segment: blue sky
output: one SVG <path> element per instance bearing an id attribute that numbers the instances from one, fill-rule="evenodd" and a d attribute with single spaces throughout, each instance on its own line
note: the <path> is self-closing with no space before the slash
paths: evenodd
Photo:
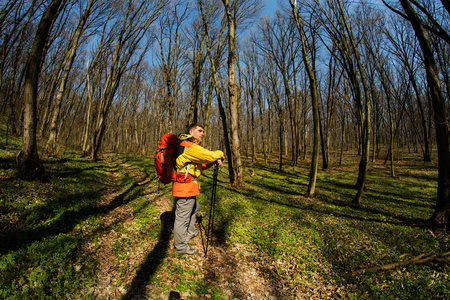
<path id="1" fill-rule="evenodd" d="M 261 16 L 266 16 L 271 17 L 273 16 L 276 9 L 278 7 L 277 0 L 264 0 L 263 6 L 264 4 L 263 12 L 262 10 Z"/>

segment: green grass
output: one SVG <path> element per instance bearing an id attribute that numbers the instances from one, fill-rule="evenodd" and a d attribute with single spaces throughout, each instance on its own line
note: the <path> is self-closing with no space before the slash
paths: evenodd
<path id="1" fill-rule="evenodd" d="M 347 205 L 354 197 L 358 161 L 353 157 L 347 158 L 342 166 L 319 172 L 316 198 L 305 198 L 308 181 L 309 164 L 305 161 L 295 168 L 286 166 L 280 173 L 276 161 L 268 166 L 244 160 L 245 187 L 237 189 L 228 184 L 226 167 L 220 169 L 215 214 L 213 244 L 229 254 L 232 259 L 223 263 L 221 255 L 208 259 L 177 256 L 168 242 L 171 233 L 162 226 L 160 216 L 163 212 L 155 207 L 153 199 L 132 173 L 139 172 L 149 180 L 154 177 L 153 158 L 128 155 L 113 156 L 107 160 L 94 162 L 71 153 L 61 157 L 41 157 L 52 182 L 44 184 L 24 181 L 14 178 L 12 166 L 21 141 L 10 137 L 7 145 L 2 135 L 0 157 L 0 299 L 51 299 L 98 299 L 99 276 L 104 271 L 111 277 L 102 287 L 122 290 L 122 295 L 114 294 L 113 298 L 131 299 L 135 295 L 144 295 L 150 299 L 168 298 L 169 294 L 175 292 L 187 299 L 223 299 L 246 298 L 246 293 L 238 288 L 239 274 L 231 272 L 223 279 L 219 273 L 226 268 L 237 271 L 243 265 L 252 266 L 266 282 L 285 289 L 272 293 L 281 299 L 309 298 L 321 299 L 446 299 L 450 293 L 450 264 L 431 262 L 423 264 L 401 266 L 389 271 L 354 273 L 358 269 L 395 262 L 426 253 L 439 254 L 450 250 L 449 235 L 442 229 L 430 229 L 422 224 L 433 212 L 436 193 L 437 170 L 435 164 L 425 166 L 417 160 L 404 160 L 396 164 L 396 178 L 390 177 L 388 166 L 378 162 L 370 164 L 367 184 L 362 206 L 358 208 Z M 202 193 L 199 197 L 203 215 L 207 217 L 210 203 L 212 170 L 207 170 L 201 180 Z M 161 192 L 170 198 L 170 185 L 161 186 Z M 120 175 L 114 183 L 110 177 L 114 172 Z M 151 180 L 149 186 L 156 192 L 156 182 Z"/>

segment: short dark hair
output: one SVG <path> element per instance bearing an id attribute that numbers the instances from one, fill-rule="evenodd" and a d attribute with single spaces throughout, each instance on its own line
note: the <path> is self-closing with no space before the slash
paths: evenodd
<path id="1" fill-rule="evenodd" d="M 198 123 L 193 123 L 189 125 L 187 129 L 187 132 L 185 133 L 189 133 L 192 130 L 197 129 L 195 128 L 199 127 L 203 129 L 204 129 L 204 126 L 202 124 Z"/>

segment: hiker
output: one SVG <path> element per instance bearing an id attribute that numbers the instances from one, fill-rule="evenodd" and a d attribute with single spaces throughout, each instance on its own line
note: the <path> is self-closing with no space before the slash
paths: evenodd
<path id="1" fill-rule="evenodd" d="M 177 179 L 173 182 L 172 189 L 172 194 L 175 198 L 174 244 L 175 251 L 179 254 L 187 254 L 189 255 L 196 254 L 198 250 L 189 246 L 188 243 L 191 239 L 198 235 L 198 231 L 195 228 L 195 224 L 200 211 L 200 206 L 196 196 L 200 194 L 198 178 L 202 171 L 216 164 L 219 166 L 224 162 L 224 154 L 221 150 L 214 151 L 210 151 L 202 147 L 201 144 L 204 134 L 204 128 L 202 124 L 194 123 L 189 126 L 186 134 L 180 134 L 178 138 L 180 142 L 175 154 L 175 167 L 177 171 Z"/>

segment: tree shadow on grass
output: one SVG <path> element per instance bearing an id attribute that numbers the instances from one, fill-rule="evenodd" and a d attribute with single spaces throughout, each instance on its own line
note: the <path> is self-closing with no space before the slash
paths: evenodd
<path id="1" fill-rule="evenodd" d="M 328 209 L 322 209 L 312 203 L 306 205 L 301 202 L 303 201 L 292 201 L 298 194 L 291 193 L 292 197 L 281 199 L 271 197 L 265 198 L 260 195 L 253 194 L 252 191 L 244 190 L 239 191 L 234 191 L 241 194 L 245 197 L 257 201 L 279 205 L 286 207 L 307 211 L 310 211 L 322 214 L 332 214 L 339 217 L 361 221 L 369 222 L 388 223 L 395 225 L 400 225 L 414 227 L 425 227 L 425 220 L 403 216 L 399 214 L 395 214 L 389 211 L 374 208 L 361 205 L 359 206 L 353 206 L 350 201 L 330 201 L 317 195 L 314 199 L 328 205 L 333 205 L 337 207 L 349 207 L 356 212 L 354 215 L 347 213 L 341 213 L 337 211 Z M 365 217 L 361 216 L 362 212 L 371 214 L 377 216 L 382 216 L 390 218 L 390 220 L 385 220 L 379 217 Z M 273 189 L 279 192 L 281 189 L 277 188 Z"/>
<path id="2" fill-rule="evenodd" d="M 128 299 L 139 299 L 139 297 L 145 297 L 146 293 L 146 289 L 149 281 L 155 274 L 158 268 L 163 261 L 167 254 L 171 234 L 174 222 L 174 210 L 162 213 L 160 217 L 161 221 L 161 228 L 158 242 L 151 252 L 147 256 L 145 260 L 141 265 L 129 287 L 126 294 L 122 298 L 123 300 Z"/>
<path id="3" fill-rule="evenodd" d="M 312 205 L 301 209 L 323 214 L 321 215 L 331 214 L 336 217 L 353 220 L 367 222 L 372 222 L 385 224 L 398 225 L 413 227 L 418 227 L 422 228 L 425 227 L 425 220 L 421 219 L 403 216 L 399 214 L 395 214 L 391 212 L 370 207 L 361 205 L 352 205 L 351 202 L 337 201 L 331 202 L 325 199 L 316 198 L 317 200 L 327 204 L 328 205 L 332 205 L 338 207 L 348 207 L 352 209 L 355 213 L 354 215 L 347 213 L 343 213 L 335 211 L 330 211 L 322 210 Z M 378 217 L 361 216 L 362 213 L 368 213 Z M 390 219 L 384 219 L 380 217 L 383 216 Z"/>
<path id="4" fill-rule="evenodd" d="M 0 254 L 5 254 L 34 243 L 47 237 L 70 232 L 78 224 L 91 216 L 96 216 L 106 214 L 111 211 L 130 202 L 133 197 L 129 196 L 138 185 L 135 181 L 129 188 L 117 196 L 107 204 L 98 206 L 94 205 L 86 205 L 79 208 L 65 210 L 56 220 L 49 225 L 45 224 L 45 223 L 35 228 L 29 229 L 21 229 L 10 232 L 5 232 L 0 235 L 2 242 L 0 246 Z M 100 194 L 96 191 L 91 193 L 75 193 L 64 198 L 64 201 L 68 203 L 74 202 L 78 199 L 88 197 L 99 198 Z"/>
<path id="5" fill-rule="evenodd" d="M 206 215 L 199 220 L 198 219 L 199 224 L 200 232 L 202 236 L 202 243 L 205 242 L 203 246 L 204 250 L 208 241 L 208 228 L 210 229 L 209 244 L 219 247 L 224 247 L 226 243 L 226 236 L 229 227 L 234 221 L 241 213 L 242 207 L 237 203 L 233 203 L 231 207 L 225 211 L 220 207 L 220 203 L 216 203 L 215 209 L 214 207 L 210 218 L 210 206 L 208 209 L 208 215 Z"/>
<path id="6" fill-rule="evenodd" d="M 271 184 L 263 180 L 259 182 L 254 182 L 253 185 L 263 193 L 248 189 L 228 189 L 236 193 L 238 193 L 249 199 L 270 203 L 296 209 L 313 211 L 317 213 L 326 214 L 332 213 L 333 215 L 356 220 L 383 223 L 387 223 L 412 227 L 422 227 L 426 226 L 426 220 L 407 216 L 384 209 L 382 206 L 376 207 L 372 205 L 362 205 L 356 206 L 351 203 L 355 186 L 350 183 L 340 183 L 322 179 L 323 189 L 335 193 L 346 190 L 345 194 L 341 193 L 342 199 L 349 199 L 347 200 L 328 200 L 325 195 L 316 195 L 313 199 L 317 201 L 338 207 L 350 207 L 355 214 L 347 213 L 341 213 L 334 211 L 329 211 L 319 208 L 313 204 L 304 204 L 301 197 L 303 193 L 299 192 L 300 188 L 298 190 L 292 191 L 290 186 Z M 400 193 L 397 193 L 393 200 L 384 194 L 379 194 L 377 197 L 387 204 L 392 203 L 409 205 L 424 208 L 433 208 L 432 204 L 413 203 L 401 200 Z M 365 217 L 361 216 L 361 212 L 373 215 Z M 284 195 L 286 197 L 272 197 L 272 195 Z M 298 187 L 302 185 L 297 183 Z M 387 220 L 382 217 L 388 218 Z"/>
<path id="7" fill-rule="evenodd" d="M 117 171 L 117 169 L 115 170 L 112 168 L 103 167 L 99 166 L 92 166 L 88 167 L 83 167 L 66 169 L 54 170 L 52 170 L 49 172 L 51 176 L 52 177 L 63 178 L 75 178 L 79 176 L 84 172 L 95 171 L 99 171 L 103 169 L 107 170 L 109 172 L 113 172 Z"/>
<path id="8" fill-rule="evenodd" d="M 14 158 L 0 158 L 0 169 L 13 169 L 15 164 L 15 162 Z"/>

